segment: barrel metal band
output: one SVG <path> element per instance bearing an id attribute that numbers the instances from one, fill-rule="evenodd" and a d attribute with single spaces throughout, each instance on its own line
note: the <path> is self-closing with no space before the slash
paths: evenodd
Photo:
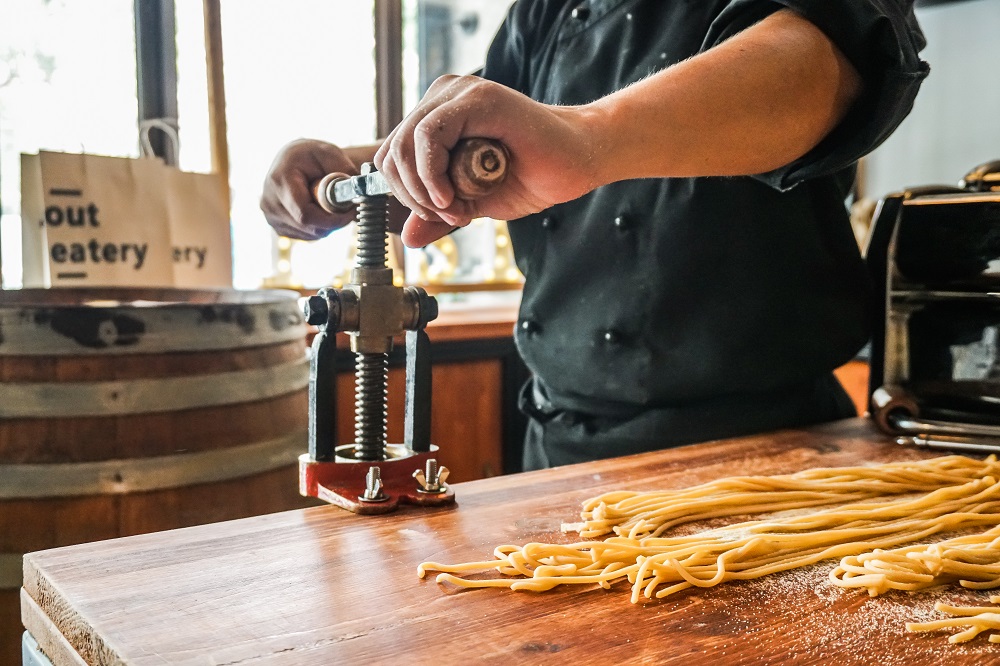
<path id="1" fill-rule="evenodd" d="M 17 553 L 0 553 L 0 591 L 17 589 L 22 586 L 22 577 L 23 573 L 22 564 L 22 555 Z"/>
<path id="2" fill-rule="evenodd" d="M 0 418 L 35 418 L 101 416 L 168 412 L 189 409 L 237 404 L 276 397 L 307 387 L 309 379 L 309 360 L 304 357 L 291 363 L 239 371 L 194 376 L 89 382 L 36 382 L 0 383 Z"/>
<path id="3" fill-rule="evenodd" d="M 0 465 L 0 500 L 53 498 L 79 496 L 120 494 L 176 488 L 235 479 L 269 471 L 295 463 L 300 453 L 307 448 L 307 431 L 298 431 L 278 438 L 233 447 L 165 456 L 73 463 Z"/>
<path id="4" fill-rule="evenodd" d="M 38 308 L 0 307 L 0 329 L 4 333 L 0 343 L 0 356 L 58 356 L 148 354 L 244 349 L 306 339 L 306 327 L 296 305 L 292 303 L 278 306 L 252 305 L 244 307 L 244 319 L 234 316 L 206 316 L 206 312 L 213 312 L 212 306 L 190 307 L 110 308 L 93 314 L 84 322 L 74 322 L 74 327 L 69 330 L 51 323 L 52 315 L 38 316 Z M 78 313 L 72 312 L 63 316 L 80 318 Z"/>

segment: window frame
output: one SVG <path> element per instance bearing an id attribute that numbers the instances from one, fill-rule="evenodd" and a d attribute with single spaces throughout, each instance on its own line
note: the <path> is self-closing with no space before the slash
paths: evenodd
<path id="1" fill-rule="evenodd" d="M 134 0 L 139 121 L 160 118 L 176 121 L 178 112 L 177 93 L 177 59 L 175 35 L 175 0 Z M 373 24 L 375 44 L 375 99 L 378 137 L 385 137 L 403 119 L 402 0 L 374 0 Z M 210 118 L 213 125 L 213 167 L 227 164 L 225 144 L 225 101 L 222 75 L 223 53 L 221 34 L 221 0 L 204 0 L 207 68 L 209 75 Z M 154 153 L 176 165 L 176 156 L 170 153 L 171 148 L 162 136 L 151 137 Z M 228 176 L 228 169 L 220 170 Z"/>
<path id="2" fill-rule="evenodd" d="M 134 0 L 137 76 L 138 114 L 139 122 L 154 119 L 164 119 L 176 125 L 178 121 L 177 56 L 175 33 L 175 0 Z M 375 47 L 375 90 L 376 132 L 379 139 L 387 136 L 404 117 L 403 68 L 403 0 L 373 0 L 373 27 Z M 230 182 L 225 86 L 223 73 L 224 53 L 222 35 L 221 0 L 203 0 L 205 31 L 206 70 L 208 78 L 209 127 L 212 170 Z M 151 133 L 150 140 L 154 153 L 170 164 L 178 164 L 179 157 L 170 141 L 160 133 Z M 276 272 L 278 262 L 276 258 L 271 268 Z"/>
<path id="3" fill-rule="evenodd" d="M 134 0 L 138 118 L 140 124 L 147 120 L 162 119 L 176 124 L 178 115 L 177 76 L 177 53 L 175 35 L 175 9 L 174 0 Z M 176 165 L 178 158 L 175 148 L 165 135 L 158 132 L 150 134 L 150 142 L 155 154 L 163 158 L 168 164 Z"/>

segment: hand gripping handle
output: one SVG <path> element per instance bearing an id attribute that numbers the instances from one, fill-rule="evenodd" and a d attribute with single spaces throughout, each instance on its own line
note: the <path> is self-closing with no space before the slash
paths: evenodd
<path id="1" fill-rule="evenodd" d="M 460 140 L 451 151 L 448 172 L 449 176 L 458 198 L 470 201 L 479 199 L 489 194 L 502 184 L 506 177 L 509 169 L 509 154 L 505 146 L 497 140 L 474 137 Z M 337 201 L 334 195 L 334 186 L 340 181 L 352 178 L 344 173 L 332 173 L 325 176 L 311 187 L 314 198 L 323 209 L 332 214 L 343 213 L 351 209 L 353 205 L 351 201 Z"/>

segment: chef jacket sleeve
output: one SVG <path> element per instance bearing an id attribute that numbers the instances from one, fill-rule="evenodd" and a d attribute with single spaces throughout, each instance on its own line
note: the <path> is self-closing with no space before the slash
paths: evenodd
<path id="1" fill-rule="evenodd" d="M 805 155 L 782 167 L 755 177 L 780 190 L 787 190 L 804 180 L 837 172 L 849 166 L 881 144 L 898 126 L 911 110 L 920 85 L 930 69 L 918 56 L 926 43 L 912 10 L 912 0 L 733 0 L 713 22 L 702 49 L 708 49 L 780 9 L 789 8 L 812 22 L 834 42 L 862 76 L 864 83 L 863 91 L 844 119 L 816 146 Z"/>

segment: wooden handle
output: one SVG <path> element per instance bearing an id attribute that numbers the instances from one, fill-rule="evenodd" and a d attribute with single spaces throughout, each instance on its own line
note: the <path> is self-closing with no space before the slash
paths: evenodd
<path id="1" fill-rule="evenodd" d="M 497 140 L 482 138 L 467 138 L 459 141 L 451 152 L 448 174 L 458 198 L 469 201 L 481 198 L 489 194 L 504 181 L 507 175 L 509 162 L 509 154 L 505 146 Z"/>
<path id="2" fill-rule="evenodd" d="M 353 203 L 337 203 L 333 195 L 332 186 L 338 181 L 350 178 L 347 174 L 337 172 L 326 174 L 321 180 L 312 184 L 310 189 L 317 204 L 325 211 L 331 214 L 336 214 L 345 213 L 353 207 Z"/>
<path id="3" fill-rule="evenodd" d="M 902 412 L 907 418 L 914 418 L 918 416 L 919 412 L 918 404 L 912 396 L 900 386 L 886 385 L 875 390 L 871 397 L 871 417 L 883 431 L 890 434 L 898 434 L 898 429 L 892 421 L 891 416 L 894 412 Z"/>

